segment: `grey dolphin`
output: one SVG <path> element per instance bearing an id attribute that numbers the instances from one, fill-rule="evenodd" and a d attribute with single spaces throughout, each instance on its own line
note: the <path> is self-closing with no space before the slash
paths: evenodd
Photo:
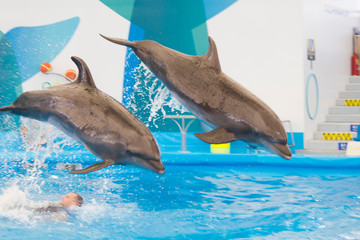
<path id="1" fill-rule="evenodd" d="M 160 159 L 160 152 L 156 141 L 147 127 L 125 108 L 122 104 L 98 89 L 96 87 L 90 72 L 85 62 L 81 59 L 77 57 L 72 57 L 79 70 L 78 78 L 75 82 L 67 84 L 52 87 L 42 90 L 32 91 L 26 92 L 21 95 L 9 106 L 0 108 L 0 112 L 7 112 L 43 121 L 47 121 L 81 143 L 92 153 L 104 161 L 92 165 L 84 169 L 71 171 L 70 173 L 89 173 L 114 164 L 133 164 L 141 166 L 154 171 L 160 174 L 164 174 L 164 167 Z"/>
<path id="2" fill-rule="evenodd" d="M 113 43 L 131 47 L 134 52 L 147 66 L 166 86 L 177 99 L 190 111 L 200 119 L 217 128 L 207 133 L 196 133 L 195 135 L 202 140 L 208 143 L 224 143 L 238 140 L 242 140 L 254 145 L 265 146 L 271 151 L 286 159 L 290 159 L 292 154 L 287 145 L 287 135 L 279 118 L 265 103 L 249 91 L 222 72 L 215 43 L 211 37 L 209 37 L 209 48 L 207 52 L 204 56 L 190 56 L 165 47 L 154 41 L 148 40 L 131 42 L 126 40 L 115 38 L 111 38 L 100 35 Z"/>

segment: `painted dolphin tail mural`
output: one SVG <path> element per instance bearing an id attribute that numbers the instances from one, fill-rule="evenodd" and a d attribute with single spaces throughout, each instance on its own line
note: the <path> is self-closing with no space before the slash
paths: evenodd
<path id="1" fill-rule="evenodd" d="M 161 155 L 156 141 L 148 128 L 131 113 L 120 103 L 97 88 L 94 82 L 89 69 L 83 60 L 77 57 L 72 57 L 79 70 L 79 74 L 77 80 L 71 83 L 51 87 L 46 89 L 26 92 L 22 94 L 9 106 L 0 108 L 0 112 L 6 112 L 50 123 L 81 143 L 93 154 L 103 161 L 80 170 L 76 170 L 69 172 L 79 174 L 92 172 L 114 164 L 131 164 L 143 167 L 161 174 L 165 172 L 164 166 L 160 159 Z"/>
<path id="2" fill-rule="evenodd" d="M 195 56 L 187 55 L 166 47 L 154 41 L 148 40 L 131 42 L 126 40 L 115 38 L 111 38 L 100 35 L 104 38 L 114 43 L 130 47 L 138 57 L 155 75 L 187 109 L 200 119 L 216 129 L 206 133 L 200 133 L 194 134 L 200 139 L 208 143 L 224 143 L 238 140 L 242 140 L 256 146 L 262 146 L 286 159 L 290 159 L 292 154 L 287 144 L 287 136 L 282 123 L 278 116 L 261 100 L 241 85 L 222 72 L 215 42 L 209 36 L 209 47 L 207 53 L 202 56 Z"/>

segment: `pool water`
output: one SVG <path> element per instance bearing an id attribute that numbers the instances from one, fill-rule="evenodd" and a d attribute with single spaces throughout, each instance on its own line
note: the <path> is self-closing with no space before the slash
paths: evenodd
<path id="1" fill-rule="evenodd" d="M 248 155 L 240 154 L 221 154 L 217 155 L 206 153 L 163 153 L 163 161 L 167 172 L 162 175 L 131 166 L 113 166 L 85 175 L 72 175 L 64 168 L 64 163 L 76 163 L 85 166 L 99 160 L 83 149 L 67 149 L 54 154 L 43 150 L 33 151 L 22 151 L 15 148 L 1 153 L 0 178 L 2 183 L 0 187 L 0 239 L 42 239 L 360 239 L 360 176 L 358 163 L 350 165 L 334 160 L 335 165 L 329 165 L 326 158 L 317 160 L 325 165 L 278 164 L 286 161 L 273 155 L 259 155 L 247 161 Z M 59 201 L 64 194 L 75 191 L 85 198 L 84 206 L 73 211 L 69 221 L 50 221 L 40 218 L 34 218 L 27 209 L 8 207 L 40 201 Z M 309 157 L 294 155 L 294 164 Z"/>

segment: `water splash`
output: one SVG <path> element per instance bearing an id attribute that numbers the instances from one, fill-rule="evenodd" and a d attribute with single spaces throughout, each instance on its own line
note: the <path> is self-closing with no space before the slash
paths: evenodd
<path id="1" fill-rule="evenodd" d="M 24 225 L 28 227 L 38 227 L 40 222 L 57 221 L 61 221 L 67 220 L 67 218 L 63 218 L 57 213 L 46 212 L 41 214 L 35 210 L 41 208 L 43 208 L 55 203 L 55 202 L 40 200 L 41 201 L 32 199 L 35 195 L 26 190 L 22 190 L 20 186 L 22 184 L 18 181 L 0 191 L 0 219 L 5 218 L 9 220 L 5 224 L 14 226 Z M 77 219 L 87 224 L 94 222 L 101 218 L 105 217 L 105 212 L 111 207 L 106 204 L 97 203 L 95 199 L 92 199 L 80 208 L 76 207 L 68 209 L 70 214 Z M 0 223 L 4 224 L 4 222 L 0 222 Z"/>
<path id="2" fill-rule="evenodd" d="M 189 113 L 187 109 L 176 100 L 162 82 L 148 69 L 144 63 L 140 62 L 138 67 L 137 67 L 131 72 L 131 76 L 135 78 L 135 82 L 133 88 L 128 109 L 148 127 L 152 130 L 158 131 L 159 130 L 169 130 L 169 125 L 165 123 L 164 116 L 167 115 L 172 115 Z M 131 54 L 127 57 L 130 58 Z M 176 131 L 176 126 L 174 126 Z"/>
<path id="3" fill-rule="evenodd" d="M 46 182 L 42 176 L 48 169 L 48 165 L 45 160 L 50 157 L 57 157 L 64 151 L 63 149 L 76 144 L 76 142 L 59 130 L 49 124 L 26 118 L 21 118 L 21 127 L 15 131 L 3 132 L 2 133 L 0 145 L 0 150 L 7 154 L 2 155 L 1 164 L 2 171 L 0 176 L 3 183 L 12 183 L 16 182 L 21 189 L 28 192 L 39 194 L 43 193 L 42 189 Z M 9 118 L 8 124 L 12 124 L 14 122 Z"/>
<path id="4" fill-rule="evenodd" d="M 2 191 L 2 193 L 0 196 L 0 217 L 4 217 L 8 219 L 12 222 L 20 223 L 28 225 L 35 225 L 39 221 L 46 220 L 42 216 L 34 214 L 34 209 L 45 206 L 49 203 L 48 202 L 42 201 L 33 201 L 28 197 L 29 193 L 20 189 L 18 181 Z"/>
<path id="5" fill-rule="evenodd" d="M 22 118 L 22 125 L 20 129 L 20 132 L 22 140 L 22 146 L 24 150 L 22 158 L 22 164 L 26 171 L 22 185 L 26 189 L 33 192 L 42 193 L 42 187 L 46 182 L 40 177 L 44 170 L 47 170 L 48 166 L 46 162 L 46 159 L 51 156 L 57 156 L 63 152 L 63 148 L 73 145 L 76 142 L 61 131 L 49 124 L 35 120 L 24 118 Z"/>
<path id="6" fill-rule="evenodd" d="M 21 222 L 30 222 L 30 212 L 26 210 L 23 206 L 28 205 L 29 205 L 29 203 L 25 192 L 21 191 L 18 186 L 15 184 L 10 187 L 2 191 L 4 192 L 0 195 L 0 217 L 5 217 L 9 219 L 14 219 Z"/>
<path id="7" fill-rule="evenodd" d="M 3 217 L 21 224 L 33 226 L 40 221 L 53 220 L 51 216 L 44 216 L 34 213 L 34 209 L 38 207 L 44 207 L 49 202 L 41 201 L 34 201 L 29 198 L 37 198 L 43 196 L 48 180 L 48 165 L 46 161 L 48 157 L 55 157 L 59 155 L 64 151 L 63 149 L 78 143 L 50 124 L 26 118 L 21 118 L 21 127 L 16 131 L 3 133 L 5 140 L 1 144 L 0 148 L 8 149 L 9 153 L 7 158 L 2 159 L 1 174 L 2 186 L 0 189 L 0 218 Z M 12 145 L 16 145 L 15 150 L 8 147 Z M 12 139 L 13 143 L 9 143 L 6 139 Z M 14 136 L 17 136 L 16 141 Z"/>

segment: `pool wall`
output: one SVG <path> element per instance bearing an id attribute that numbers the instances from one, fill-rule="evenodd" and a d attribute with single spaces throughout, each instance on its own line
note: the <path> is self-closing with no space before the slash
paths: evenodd
<path id="1" fill-rule="evenodd" d="M 178 152 L 182 150 L 182 143 L 181 136 L 180 132 L 153 132 L 153 134 L 158 143 L 161 152 Z M 0 132 L 0 139 L 1 143 L 0 145 L 0 149 L 4 151 L 23 150 L 23 140 L 20 135 L 20 131 L 10 131 L 8 132 Z M 195 153 L 211 153 L 211 145 L 202 141 L 194 136 L 194 132 L 188 132 L 186 135 L 186 145 L 187 151 Z M 230 143 L 230 153 L 248 153 L 248 143 L 241 141 L 235 141 Z M 295 145 L 290 148 L 294 154 L 296 149 L 303 149 L 303 143 L 302 141 L 303 137 L 303 133 L 294 133 L 294 139 Z M 64 136 L 60 136 L 50 140 L 57 142 L 64 140 L 63 138 L 69 138 Z M 79 145 L 78 143 L 71 147 L 67 147 L 67 150 L 75 150 L 71 148 L 78 149 Z M 291 133 L 288 133 L 288 145 L 293 144 L 292 142 Z"/>
<path id="2" fill-rule="evenodd" d="M 356 169 L 360 168 L 360 158 L 357 156 L 335 155 L 331 156 L 321 155 L 313 155 L 293 154 L 291 160 L 286 160 L 276 155 L 262 149 L 252 149 L 248 148 L 246 143 L 238 141 L 232 143 L 230 153 L 211 153 L 209 144 L 204 143 L 198 139 L 190 132 L 187 136 L 187 153 L 181 152 L 181 137 L 180 133 L 167 133 L 159 132 L 154 134 L 158 142 L 162 155 L 162 160 L 165 165 L 214 165 L 223 166 L 228 165 L 285 167 L 298 168 L 318 168 L 341 169 Z M 23 143 L 18 132 L 9 132 L 0 134 L 0 160 L 3 162 L 15 161 L 22 164 L 25 158 L 30 164 L 37 158 L 43 158 L 46 164 L 81 164 L 85 166 L 101 161 L 89 152 L 80 144 L 69 139 L 70 144 L 60 146 L 56 148 L 45 145 L 37 150 L 24 151 Z M 54 138 L 54 143 L 64 141 L 63 137 Z"/>

